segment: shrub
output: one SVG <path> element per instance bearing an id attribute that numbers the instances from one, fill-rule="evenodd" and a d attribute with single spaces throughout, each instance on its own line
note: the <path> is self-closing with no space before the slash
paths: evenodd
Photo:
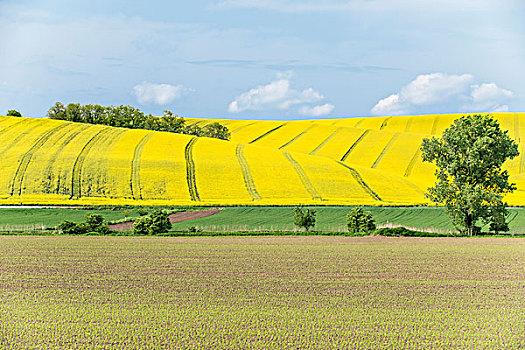
<path id="1" fill-rule="evenodd" d="M 22 115 L 19 111 L 15 110 L 8 110 L 7 115 L 8 116 L 18 117 L 22 117 Z"/>
<path id="2" fill-rule="evenodd" d="M 64 234 L 70 234 L 75 235 L 80 234 L 84 234 L 88 232 L 85 226 L 81 224 L 78 224 L 74 222 L 66 220 L 64 220 L 63 222 L 58 225 L 59 232 L 60 231 Z"/>
<path id="3" fill-rule="evenodd" d="M 136 220 L 133 225 L 133 233 L 139 235 L 146 235 L 150 234 L 151 218 L 148 216 L 143 216 Z"/>
<path id="4" fill-rule="evenodd" d="M 347 224 L 349 232 L 353 233 L 362 232 L 368 232 L 376 229 L 375 221 L 370 211 L 364 211 L 361 207 L 357 207 L 352 209 L 352 210 L 347 216 Z"/>
<path id="5" fill-rule="evenodd" d="M 308 209 L 304 210 L 303 208 L 299 206 L 294 209 L 294 225 L 298 227 L 303 228 L 308 232 L 309 230 L 315 226 L 316 218 L 315 219 L 316 211 L 312 209 Z"/>
<path id="6" fill-rule="evenodd" d="M 143 216 L 136 220 L 133 226 L 133 233 L 143 235 L 152 235 L 160 233 L 166 233 L 171 229 L 172 225 L 169 219 L 169 215 L 167 211 L 163 210 L 155 210 L 151 215 Z"/>

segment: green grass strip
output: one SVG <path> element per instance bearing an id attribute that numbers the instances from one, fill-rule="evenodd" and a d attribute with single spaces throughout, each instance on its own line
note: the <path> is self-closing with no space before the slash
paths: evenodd
<path id="1" fill-rule="evenodd" d="M 33 156 L 50 138 L 53 135 L 64 128 L 69 126 L 69 124 L 62 124 L 46 132 L 35 142 L 33 144 L 28 151 L 23 154 L 18 164 L 15 174 L 12 179 L 10 195 L 21 195 L 22 190 L 22 186 L 26 171 Z"/>
<path id="2" fill-rule="evenodd" d="M 313 128 L 315 127 L 315 125 L 311 125 L 313 126 L 310 126 L 302 132 L 297 135 L 287 142 L 278 148 L 281 149 L 282 149 L 288 146 L 294 142 L 305 134 Z"/>
<path id="3" fill-rule="evenodd" d="M 190 197 L 192 201 L 201 201 L 198 191 L 196 183 L 195 170 L 195 164 L 193 158 L 193 148 L 195 144 L 199 139 L 195 137 L 189 141 L 185 147 L 185 157 L 186 165 L 187 181 Z"/>
<path id="4" fill-rule="evenodd" d="M 256 188 L 253 178 L 251 174 L 249 165 L 244 155 L 244 150 L 245 144 L 238 144 L 236 148 L 236 155 L 242 170 L 243 177 L 246 188 L 248 192 L 254 201 L 257 201 L 262 199 Z"/>
<path id="5" fill-rule="evenodd" d="M 383 149 L 378 157 L 374 162 L 372 166 L 372 168 L 376 168 L 380 162 L 383 158 L 386 153 L 391 147 L 399 135 L 399 133 L 395 133 L 397 134 L 394 134 L 387 144 Z"/>
<path id="6" fill-rule="evenodd" d="M 73 167 L 71 183 L 71 193 L 70 198 L 80 198 L 82 195 L 82 170 L 84 162 L 87 156 L 94 145 L 106 134 L 110 132 L 111 128 L 104 128 L 96 133 L 84 146 L 81 150 L 76 159 Z"/>
<path id="7" fill-rule="evenodd" d="M 302 167 L 301 166 L 292 156 L 290 153 L 285 151 L 286 152 L 282 152 L 287 159 L 293 166 L 299 177 L 303 185 L 310 194 L 314 200 L 322 200 L 321 196 L 315 188 Z"/>
<path id="8" fill-rule="evenodd" d="M 370 129 L 366 129 L 358 138 L 350 147 L 347 151 L 343 156 L 340 161 L 344 162 L 357 145 L 358 143 L 362 141 L 371 130 Z"/>
<path id="9" fill-rule="evenodd" d="M 323 147 L 345 127 L 340 127 L 337 129 L 324 140 L 312 151 L 308 154 L 313 155 L 314 155 Z"/>
<path id="10" fill-rule="evenodd" d="M 136 146 L 134 150 L 133 158 L 131 164 L 130 186 L 131 194 L 133 199 L 142 199 L 142 192 L 140 182 L 140 165 L 143 149 L 147 142 L 151 139 L 154 134 L 153 133 L 149 133 L 144 136 Z"/>
<path id="11" fill-rule="evenodd" d="M 361 176 L 358 171 L 351 167 L 346 164 L 342 163 L 341 161 L 337 161 L 339 164 L 350 170 L 352 176 L 358 183 L 363 189 L 363 190 L 376 200 L 381 201 L 383 201 L 378 194 L 373 191 L 369 185 L 365 182 Z"/>
<path id="12" fill-rule="evenodd" d="M 249 142 L 251 144 L 258 141 L 264 137 L 267 136 L 275 131 L 279 129 L 285 125 L 287 124 L 285 123 L 284 123 L 280 125 L 272 129 L 271 129 L 263 134 L 259 136 L 253 140 Z"/>

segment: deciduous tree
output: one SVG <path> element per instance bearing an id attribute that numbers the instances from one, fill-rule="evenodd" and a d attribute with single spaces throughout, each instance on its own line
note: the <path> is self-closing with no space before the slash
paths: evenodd
<path id="1" fill-rule="evenodd" d="M 487 115 L 468 115 L 455 120 L 453 125 L 445 130 L 441 138 L 424 139 L 421 147 L 423 161 L 436 163 L 437 168 L 436 173 L 437 183 L 428 189 L 427 197 L 436 203 L 443 204 L 454 225 L 461 233 L 471 235 L 480 232 L 479 220 L 488 225 L 492 223 L 499 228 L 504 227 L 504 219 L 507 214 L 503 200 L 503 195 L 516 189 L 515 185 L 509 182 L 509 176 L 507 170 L 502 170 L 502 166 L 505 161 L 518 156 L 518 145 L 509 137 L 508 132 L 501 129 L 497 121 Z"/>

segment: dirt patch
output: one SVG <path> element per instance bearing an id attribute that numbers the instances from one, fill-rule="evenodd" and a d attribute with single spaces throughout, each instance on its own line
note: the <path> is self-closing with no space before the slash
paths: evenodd
<path id="1" fill-rule="evenodd" d="M 170 223 L 176 223 L 196 219 L 202 218 L 214 215 L 219 213 L 223 209 L 208 209 L 206 210 L 192 211 L 184 212 L 180 212 L 174 213 L 169 215 Z M 125 222 L 111 225 L 108 226 L 112 230 L 119 230 L 132 229 L 134 221 Z"/>

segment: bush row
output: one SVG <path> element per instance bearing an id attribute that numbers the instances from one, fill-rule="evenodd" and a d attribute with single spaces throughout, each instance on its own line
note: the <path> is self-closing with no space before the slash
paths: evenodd
<path id="1" fill-rule="evenodd" d="M 49 118 L 54 119 L 93 124 L 96 124 L 134 129 L 142 129 L 178 133 L 202 137 L 208 137 L 226 140 L 230 140 L 231 134 L 228 128 L 217 122 L 211 123 L 202 127 L 195 124 L 187 125 L 185 119 L 176 115 L 170 111 L 165 110 L 162 117 L 156 117 L 149 114 L 147 115 L 139 109 L 131 106 L 103 106 L 92 104 L 82 105 L 78 103 L 70 103 L 66 106 L 60 102 L 56 102 L 55 105 L 48 110 L 47 115 Z"/>

